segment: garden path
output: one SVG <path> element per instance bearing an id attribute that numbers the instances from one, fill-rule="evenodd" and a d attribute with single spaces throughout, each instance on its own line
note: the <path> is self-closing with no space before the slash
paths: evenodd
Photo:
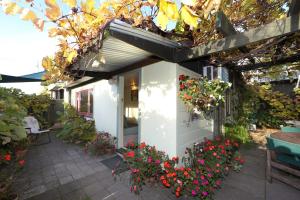
<path id="1" fill-rule="evenodd" d="M 176 199 L 172 193 L 168 190 L 159 186 L 153 187 L 145 187 L 140 196 L 136 196 L 129 191 L 128 177 L 128 173 L 123 173 L 121 181 L 114 181 L 111 175 L 111 170 L 101 163 L 101 160 L 108 158 L 107 156 L 100 157 L 96 157 L 86 154 L 80 146 L 64 143 L 57 139 L 52 134 L 52 143 L 45 145 L 31 147 L 26 157 L 26 162 L 25 166 L 18 176 L 13 186 L 14 190 L 20 194 L 20 199 L 41 200 L 96 200 L 100 199 L 109 200 L 132 200 L 136 199 L 147 200 L 169 200 Z M 275 180 L 272 184 L 266 183 L 265 178 L 265 152 L 255 146 L 254 147 L 242 149 L 246 162 L 244 167 L 240 173 L 231 172 L 229 176 L 225 179 L 222 189 L 217 192 L 215 196 L 215 200 L 235 200 L 246 199 L 257 200 L 279 200 L 281 199 L 298 200 L 300 196 L 300 191 Z"/>

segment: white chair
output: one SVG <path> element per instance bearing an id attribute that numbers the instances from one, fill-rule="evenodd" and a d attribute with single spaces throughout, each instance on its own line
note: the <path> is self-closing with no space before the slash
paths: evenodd
<path id="1" fill-rule="evenodd" d="M 27 134 L 34 135 L 36 140 L 38 139 L 38 136 L 44 133 L 47 133 L 48 137 L 48 142 L 41 144 L 47 144 L 51 142 L 50 131 L 49 129 L 44 130 L 40 130 L 39 122 L 38 121 L 35 117 L 31 116 L 28 116 L 24 118 L 25 126 L 25 128 L 27 132 Z M 40 143 L 39 145 L 41 145 Z"/>

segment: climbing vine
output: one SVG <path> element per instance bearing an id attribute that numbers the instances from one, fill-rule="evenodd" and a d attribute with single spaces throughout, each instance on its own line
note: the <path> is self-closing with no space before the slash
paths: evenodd
<path id="1" fill-rule="evenodd" d="M 39 30 L 44 30 L 44 23 L 50 23 L 48 31 L 50 37 L 57 37 L 59 49 L 54 55 L 45 57 L 43 60 L 42 65 L 48 72 L 45 78 L 53 82 L 67 78 L 65 69 L 73 63 L 76 58 L 80 58 L 88 48 L 93 47 L 100 48 L 105 28 L 113 19 L 118 19 L 139 28 L 146 29 L 174 40 L 181 41 L 190 41 L 191 46 L 205 43 L 210 40 L 221 38 L 223 36 L 215 31 L 216 18 L 215 13 L 219 10 L 223 11 L 236 29 L 241 31 L 267 23 L 286 16 L 287 11 L 284 7 L 288 1 L 286 0 L 270 0 L 266 1 L 246 0 L 240 0 L 236 1 L 228 0 L 163 0 L 110 0 L 98 2 L 94 0 L 44 0 L 44 2 L 38 2 L 34 0 L 0 0 L 0 5 L 7 15 L 20 15 L 21 19 L 32 22 Z"/>

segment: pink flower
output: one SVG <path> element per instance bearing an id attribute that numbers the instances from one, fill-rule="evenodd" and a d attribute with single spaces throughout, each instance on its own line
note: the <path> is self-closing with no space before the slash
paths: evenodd
<path id="1" fill-rule="evenodd" d="M 207 196 L 208 194 L 208 192 L 204 191 L 202 193 L 203 196 Z"/>
<path id="2" fill-rule="evenodd" d="M 217 180 L 216 183 L 217 186 L 220 186 L 221 184 L 221 180 Z"/>
<path id="3" fill-rule="evenodd" d="M 202 185 L 208 185 L 210 183 L 206 180 L 203 180 L 202 183 Z"/>
<path id="4" fill-rule="evenodd" d="M 209 172 L 207 176 L 210 178 L 212 177 L 212 176 Z"/>
<path id="5" fill-rule="evenodd" d="M 192 182 L 196 185 L 200 184 L 198 183 L 200 182 L 196 179 Z"/>
<path id="6" fill-rule="evenodd" d="M 192 190 L 192 196 L 196 196 L 196 194 L 197 194 L 195 190 Z"/>
<path id="7" fill-rule="evenodd" d="M 156 160 L 155 162 L 156 164 L 160 164 L 162 162 L 160 160 Z"/>
<path id="8" fill-rule="evenodd" d="M 198 163 L 202 165 L 204 165 L 205 161 L 202 159 L 198 159 Z"/>
<path id="9" fill-rule="evenodd" d="M 151 163 L 152 161 L 152 157 L 150 155 L 147 160 L 148 163 Z"/>

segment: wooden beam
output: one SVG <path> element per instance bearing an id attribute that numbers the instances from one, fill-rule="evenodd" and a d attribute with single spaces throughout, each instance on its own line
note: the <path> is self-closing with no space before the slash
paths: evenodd
<path id="1" fill-rule="evenodd" d="M 236 30 L 235 29 L 225 14 L 221 11 L 218 11 L 216 15 L 216 30 L 222 34 L 225 37 L 237 34 Z M 250 50 L 246 47 L 239 47 L 238 49 L 243 53 L 248 53 L 249 51 Z M 254 65 L 255 61 L 253 58 L 249 58 Z"/>
<path id="2" fill-rule="evenodd" d="M 227 51 L 241 47 L 246 45 L 251 44 L 276 37 L 281 36 L 300 31 L 300 16 L 298 13 L 297 15 L 293 15 L 284 19 L 278 20 L 262 26 L 257 28 L 251 29 L 248 31 L 229 36 L 225 38 L 214 41 L 212 41 L 207 44 L 202 45 L 189 49 L 177 49 L 174 56 L 174 62 L 182 62 L 191 59 L 199 58 L 205 56 L 223 51 Z"/>
<path id="3" fill-rule="evenodd" d="M 289 16 L 298 14 L 300 11 L 300 1 L 298 0 L 290 0 L 289 10 L 288 14 Z"/>
<path id="4" fill-rule="evenodd" d="M 300 61 L 300 53 L 297 53 L 297 54 L 286 57 L 268 62 L 259 63 L 246 65 L 237 66 L 236 65 L 235 70 L 242 71 L 248 71 L 257 69 L 268 68 L 271 66 L 281 65 L 282 64 L 295 62 Z"/>

